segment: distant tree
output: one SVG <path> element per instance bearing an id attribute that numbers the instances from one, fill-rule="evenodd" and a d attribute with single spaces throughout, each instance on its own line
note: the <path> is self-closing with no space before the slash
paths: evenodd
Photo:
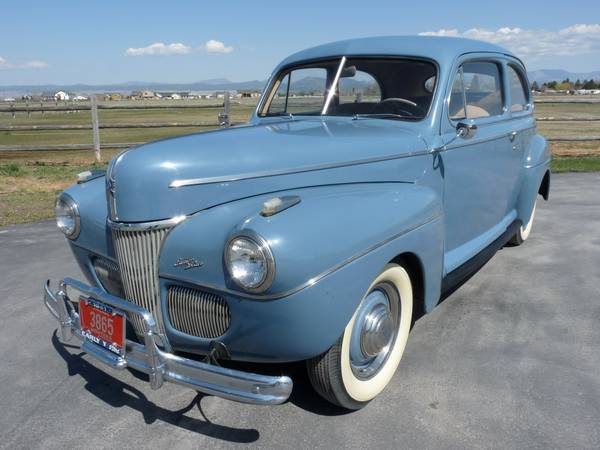
<path id="1" fill-rule="evenodd" d="M 577 79 L 573 86 L 576 89 L 581 89 L 581 88 L 583 84 L 581 81 L 582 80 Z"/>
<path id="2" fill-rule="evenodd" d="M 600 83 L 596 83 L 593 79 L 591 80 L 584 80 L 583 89 L 597 89 L 600 87 Z"/>
<path id="3" fill-rule="evenodd" d="M 558 83 L 555 81 L 550 81 L 543 84 L 549 89 L 557 89 L 557 87 Z"/>
<path id="4" fill-rule="evenodd" d="M 571 83 L 567 81 L 563 81 L 556 86 L 556 89 L 560 90 L 567 91 L 572 89 L 572 85 Z"/>
<path id="5" fill-rule="evenodd" d="M 533 81 L 532 85 L 531 83 L 531 90 L 534 91 L 540 91 L 540 89 L 537 82 L 536 81 Z"/>

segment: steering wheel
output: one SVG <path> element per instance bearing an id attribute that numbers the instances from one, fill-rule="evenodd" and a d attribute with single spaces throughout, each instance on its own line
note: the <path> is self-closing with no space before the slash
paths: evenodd
<path id="1" fill-rule="evenodd" d="M 394 97 L 390 97 L 382 100 L 375 106 L 374 111 L 376 113 L 390 113 L 414 116 L 425 116 L 426 112 L 423 108 L 413 101 L 407 99 Z M 393 108 L 393 112 L 389 110 Z"/>

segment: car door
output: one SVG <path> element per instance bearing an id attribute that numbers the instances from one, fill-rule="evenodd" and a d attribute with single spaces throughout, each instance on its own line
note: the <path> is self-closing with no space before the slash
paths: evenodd
<path id="1" fill-rule="evenodd" d="M 518 61 L 510 59 L 505 63 L 506 83 L 506 87 L 509 94 L 508 103 L 511 117 L 510 126 L 510 136 L 512 140 L 512 154 L 521 176 L 523 175 L 523 167 L 528 163 L 525 160 L 528 146 L 531 140 L 536 133 L 535 129 L 536 125 L 535 119 L 533 116 L 533 104 L 525 69 Z M 521 189 L 521 178 L 519 178 L 513 194 L 515 203 Z"/>
<path id="2" fill-rule="evenodd" d="M 520 175 L 518 154 L 513 148 L 513 143 L 516 138 L 511 127 L 504 71 L 505 60 L 501 57 L 469 55 L 458 62 L 449 86 L 445 113 L 442 119 L 442 138 L 447 144 L 441 154 L 444 172 L 444 208 L 446 229 L 444 270 L 447 274 L 474 256 L 497 238 L 516 217 L 515 187 Z M 467 135 L 456 137 L 458 124 L 465 124 L 471 129 Z"/>

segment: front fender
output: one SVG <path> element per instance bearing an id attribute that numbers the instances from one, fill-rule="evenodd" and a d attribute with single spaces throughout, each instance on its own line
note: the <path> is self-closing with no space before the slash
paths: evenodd
<path id="1" fill-rule="evenodd" d="M 219 340 L 226 344 L 235 360 L 268 362 L 301 360 L 315 356 L 327 350 L 340 336 L 373 279 L 387 263 L 403 252 L 417 256 L 424 270 L 425 309 L 430 310 L 439 298 L 442 273 L 443 229 L 440 199 L 431 188 L 408 183 L 331 186 L 293 190 L 285 193 L 302 196 L 302 203 L 269 218 L 258 215 L 262 203 L 274 194 L 234 202 L 202 212 L 174 228 L 164 243 L 160 264 L 163 289 L 173 283 L 215 291 L 224 297 L 231 309 L 231 327 Z M 233 287 L 223 266 L 223 248 L 231 232 L 252 228 L 270 242 L 276 260 L 277 272 L 272 288 L 263 295 L 246 295 Z M 166 322 L 168 339 L 176 350 L 194 353 L 206 353 L 211 340 L 183 334 Z M 186 270 L 173 266 L 178 257 L 193 257 L 205 263 L 202 267 Z"/>
<path id="2" fill-rule="evenodd" d="M 264 294 L 250 295 L 240 291 L 241 296 L 274 298 L 286 296 L 308 283 L 314 283 L 326 274 L 441 214 L 441 201 L 438 194 L 430 187 L 409 183 L 370 183 L 299 189 L 285 193 L 300 196 L 302 200 L 299 204 L 271 217 L 262 217 L 260 213 L 263 201 L 275 195 L 260 196 L 234 202 L 201 212 L 175 228 L 166 239 L 161 253 L 160 272 L 163 277 L 180 279 L 217 290 L 239 291 L 228 275 L 223 262 L 224 245 L 232 233 L 251 229 L 269 242 L 276 262 L 276 272 L 272 285 Z M 189 270 L 175 266 L 178 258 L 194 258 L 203 262 L 202 267 Z"/>

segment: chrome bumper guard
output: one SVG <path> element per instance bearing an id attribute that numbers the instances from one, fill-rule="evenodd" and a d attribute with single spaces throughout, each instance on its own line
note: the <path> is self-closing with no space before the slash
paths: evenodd
<path id="1" fill-rule="evenodd" d="M 58 292 L 52 292 L 49 279 L 44 285 L 44 303 L 51 313 L 59 321 L 61 340 L 66 343 L 74 337 L 84 352 L 115 369 L 124 369 L 128 367 L 148 374 L 151 387 L 157 390 L 166 381 L 185 386 L 194 390 L 240 402 L 255 404 L 281 404 L 287 400 L 291 392 L 293 384 L 288 376 L 269 376 L 250 373 L 230 369 L 181 357 L 170 352 L 170 346 L 160 338 L 154 317 L 145 309 L 121 298 L 108 294 L 95 287 L 91 287 L 74 279 L 66 278 L 60 282 Z M 143 345 L 127 339 L 124 356 L 118 355 L 90 341 L 82 335 L 78 314 L 73 307 L 67 293 L 67 286 L 82 294 L 131 314 L 135 314 L 142 318 L 146 326 Z"/>

